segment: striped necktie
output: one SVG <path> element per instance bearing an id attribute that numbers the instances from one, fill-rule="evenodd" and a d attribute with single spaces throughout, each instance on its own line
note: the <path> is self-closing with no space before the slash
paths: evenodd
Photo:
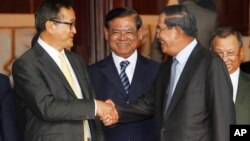
<path id="1" fill-rule="evenodd" d="M 131 63 L 128 61 L 123 61 L 120 63 L 121 69 L 120 78 L 124 87 L 124 88 L 126 92 L 127 95 L 129 91 L 129 87 L 130 85 L 128 77 L 125 71 L 127 66 Z"/>

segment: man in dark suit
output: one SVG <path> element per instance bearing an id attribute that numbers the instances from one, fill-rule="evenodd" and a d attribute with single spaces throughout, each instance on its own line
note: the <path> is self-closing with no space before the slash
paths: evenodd
<path id="1" fill-rule="evenodd" d="M 230 76 L 233 86 L 233 99 L 235 103 L 236 111 L 236 124 L 250 124 L 250 103 L 249 105 L 250 99 L 250 75 L 240 70 L 240 65 L 243 60 L 244 55 L 243 44 L 243 40 L 241 35 L 239 32 L 232 28 L 218 28 L 213 34 L 211 38 L 211 50 L 219 55 L 224 61 L 230 74 Z"/>
<path id="2" fill-rule="evenodd" d="M 17 133 L 16 124 L 15 112 L 15 108 L 13 92 L 11 88 L 10 82 L 8 77 L 2 74 L 0 74 L 0 141 L 19 141 Z"/>
<path id="3" fill-rule="evenodd" d="M 157 37 L 160 43 L 161 43 L 162 51 L 172 57 L 167 62 L 163 63 L 157 76 L 154 86 L 151 91 L 151 93 L 142 98 L 135 104 L 125 108 L 121 107 L 117 107 L 120 114 L 119 122 L 126 122 L 140 120 L 154 114 L 156 125 L 157 141 L 182 141 L 186 140 L 193 141 L 229 141 L 229 125 L 235 123 L 235 117 L 234 104 L 232 98 L 233 90 L 229 75 L 223 60 L 218 56 L 200 45 L 195 38 L 197 33 L 195 16 L 184 6 L 182 5 L 174 5 L 163 8 L 160 14 L 157 26 Z"/>
<path id="4" fill-rule="evenodd" d="M 111 55 L 97 63 L 92 65 L 89 67 L 90 77 L 95 90 L 97 99 L 105 100 L 108 99 L 112 99 L 115 104 L 120 106 L 125 107 L 137 100 L 141 96 L 149 91 L 152 85 L 158 70 L 159 64 L 142 56 L 138 54 L 137 49 L 141 40 L 142 36 L 142 21 L 136 11 L 130 8 L 123 7 L 113 9 L 106 15 L 104 31 L 105 33 L 105 37 L 111 49 Z M 154 124 L 153 119 L 143 121 L 118 125 L 114 127 L 104 127 L 106 136 L 108 141 L 126 141 L 130 140 L 141 141 L 155 141 L 155 133 L 154 135 L 155 128 Z M 120 63 L 124 61 L 129 61 L 129 64 L 126 68 L 126 74 L 128 78 L 129 84 L 127 92 L 120 77 L 122 74 Z"/>
<path id="5" fill-rule="evenodd" d="M 95 97 L 92 87 L 91 87 L 87 70 L 81 58 L 75 54 L 65 49 L 73 47 L 73 38 L 76 32 L 75 23 L 76 19 L 75 14 L 70 1 L 66 0 L 45 0 L 37 10 L 35 16 L 35 20 L 37 33 L 33 42 L 33 47 L 26 52 L 14 62 L 13 67 L 14 88 L 17 95 L 21 102 L 26 115 L 27 120 L 24 138 L 25 141 L 37 141 L 41 140 L 46 141 L 86 141 L 90 140 L 95 141 L 103 141 L 104 138 L 98 125 L 98 121 L 95 120 L 96 116 L 105 119 L 111 123 L 116 123 L 118 116 L 114 107 L 110 104 L 94 99 Z"/>

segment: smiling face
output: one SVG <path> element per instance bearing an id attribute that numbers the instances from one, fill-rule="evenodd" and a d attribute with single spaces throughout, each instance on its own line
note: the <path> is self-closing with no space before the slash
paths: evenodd
<path id="1" fill-rule="evenodd" d="M 230 74 L 236 71 L 239 67 L 243 59 L 243 47 L 240 47 L 236 37 L 235 35 L 231 35 L 225 38 L 222 38 L 217 36 L 213 39 L 212 43 L 212 47 L 211 49 L 221 57 L 224 61 Z"/>
<path id="2" fill-rule="evenodd" d="M 157 26 L 157 29 L 156 36 L 159 41 L 161 45 L 162 51 L 163 53 L 171 56 L 175 56 L 181 49 L 175 44 L 178 44 L 179 35 L 178 34 L 178 30 L 180 31 L 177 26 L 173 27 L 167 27 L 166 23 L 165 25 L 165 19 L 168 17 L 163 13 L 161 14 L 160 14 Z"/>
<path id="3" fill-rule="evenodd" d="M 131 16 L 119 17 L 114 19 L 110 22 L 108 30 L 107 28 L 104 29 L 105 37 L 112 51 L 117 55 L 124 58 L 127 58 L 136 50 L 139 45 L 140 41 L 142 38 L 142 33 L 141 28 L 137 30 L 136 25 L 135 18 L 133 15 L 129 15 Z"/>

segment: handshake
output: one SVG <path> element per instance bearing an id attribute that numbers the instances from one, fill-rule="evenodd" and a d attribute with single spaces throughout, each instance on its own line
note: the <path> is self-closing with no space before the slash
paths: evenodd
<path id="1" fill-rule="evenodd" d="M 112 100 L 109 99 L 104 102 L 105 101 L 96 100 L 97 108 L 97 117 L 102 121 L 105 126 L 109 126 L 114 124 L 118 122 L 119 116 L 119 115 L 115 107 L 115 105 Z"/>

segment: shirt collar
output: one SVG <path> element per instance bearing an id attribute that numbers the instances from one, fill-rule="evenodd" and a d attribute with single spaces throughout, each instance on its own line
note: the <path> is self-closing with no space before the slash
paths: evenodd
<path id="1" fill-rule="evenodd" d="M 38 38 L 38 42 L 41 46 L 49 55 L 56 63 L 59 67 L 60 65 L 60 61 L 59 57 L 60 53 L 62 53 L 65 57 L 65 52 L 63 49 L 62 52 L 61 52 L 60 52 L 45 42 L 40 38 Z"/>
<path id="2" fill-rule="evenodd" d="M 197 40 L 195 39 L 190 43 L 177 54 L 175 58 L 177 59 L 178 63 L 183 64 L 181 65 L 185 65 L 191 53 L 197 44 Z"/>
<path id="3" fill-rule="evenodd" d="M 58 57 L 60 53 L 60 52 L 48 44 L 40 38 L 38 38 L 38 42 L 41 46 L 44 50 L 45 48 L 46 53 L 47 51 L 51 57 Z M 64 54 L 64 50 L 62 50 L 63 55 Z"/>
<path id="4" fill-rule="evenodd" d="M 128 60 L 130 63 L 129 67 L 130 66 L 135 66 L 137 59 L 138 53 L 137 55 L 137 50 L 135 50 L 131 55 L 130 57 L 129 55 L 129 57 L 125 59 L 119 56 L 117 56 L 112 50 L 112 55 L 114 62 L 116 66 L 116 67 L 120 69 L 120 62 L 126 60 Z"/>
<path id="5" fill-rule="evenodd" d="M 236 71 L 231 74 L 230 75 L 231 80 L 237 80 L 239 77 L 240 71 L 239 67 Z"/>

